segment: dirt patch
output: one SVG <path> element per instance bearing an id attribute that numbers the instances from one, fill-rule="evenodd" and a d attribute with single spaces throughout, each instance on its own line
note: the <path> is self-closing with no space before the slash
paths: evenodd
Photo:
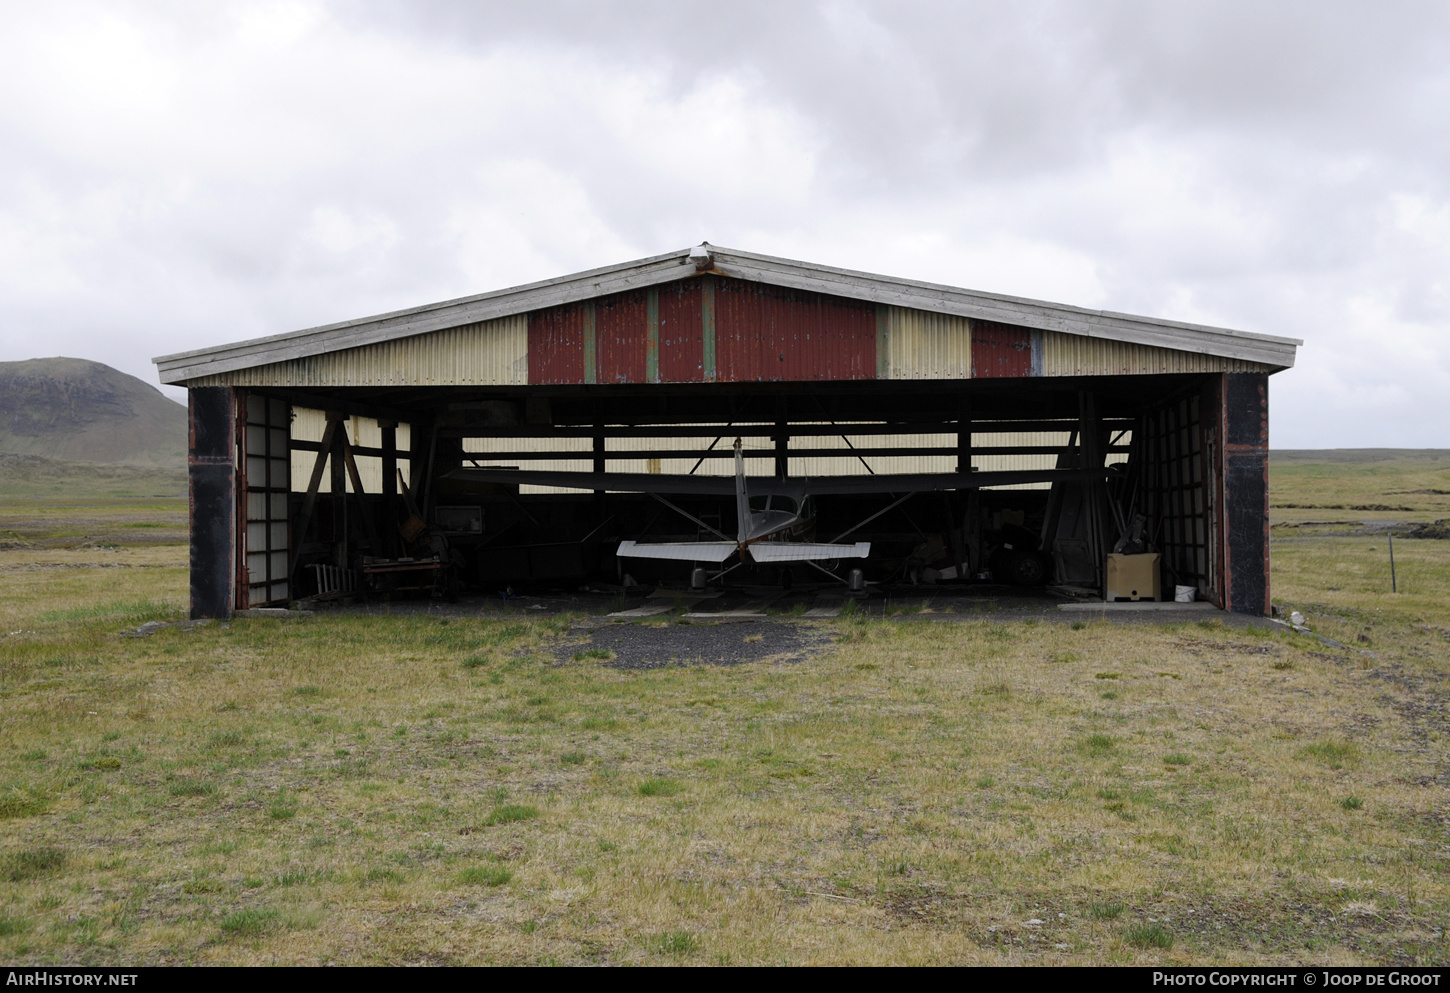
<path id="1" fill-rule="evenodd" d="M 595 661 L 623 669 L 647 669 L 673 665 L 731 665 L 759 661 L 799 661 L 822 654 L 833 642 L 832 632 L 783 621 L 760 621 L 681 624 L 672 620 L 637 623 L 597 625 L 570 632 L 585 638 L 567 638 L 554 649 L 557 661 Z"/>
<path id="2" fill-rule="evenodd" d="M 1206 641 L 1193 639 L 1179 639 L 1174 646 L 1192 656 L 1201 656 L 1205 654 L 1231 654 L 1251 656 L 1275 656 L 1283 653 L 1275 646 Z"/>

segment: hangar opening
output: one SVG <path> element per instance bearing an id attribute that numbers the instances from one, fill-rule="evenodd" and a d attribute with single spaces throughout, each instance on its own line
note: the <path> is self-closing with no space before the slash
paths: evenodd
<path id="1" fill-rule="evenodd" d="M 201 617 L 309 598 L 610 584 L 1008 584 L 1075 589 L 1098 598 L 1171 599 L 1176 589 L 1242 613 L 1268 612 L 1268 376 L 1292 365 L 1299 341 L 995 295 L 705 246 L 413 310 L 156 359 L 162 380 L 189 388 L 192 615 Z"/>

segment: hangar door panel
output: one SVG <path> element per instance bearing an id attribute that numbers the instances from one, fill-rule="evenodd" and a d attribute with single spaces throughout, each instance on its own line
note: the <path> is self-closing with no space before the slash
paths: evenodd
<path id="1" fill-rule="evenodd" d="M 288 574 L 290 543 L 288 495 L 290 491 L 290 455 L 289 446 L 291 411 L 288 402 L 250 392 L 245 399 L 246 416 L 243 428 L 243 464 L 244 514 L 241 596 L 243 608 L 288 601 L 290 597 Z"/>

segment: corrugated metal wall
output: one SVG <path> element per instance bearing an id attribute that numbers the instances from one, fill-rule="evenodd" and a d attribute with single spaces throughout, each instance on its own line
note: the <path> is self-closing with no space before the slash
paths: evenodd
<path id="1" fill-rule="evenodd" d="M 1267 371 L 1267 366 L 1242 360 L 1048 331 L 1042 333 L 1042 376 L 1134 375 L 1237 371 Z"/>
<path id="2" fill-rule="evenodd" d="M 657 289 L 657 377 L 662 382 L 702 382 L 708 379 L 713 380 L 715 370 L 713 292 L 707 302 L 702 280 L 689 280 Z M 707 349 L 707 324 L 709 333 Z"/>
<path id="3" fill-rule="evenodd" d="M 882 306 L 879 313 L 878 378 L 898 380 L 945 380 L 970 378 L 972 373 L 971 354 L 971 329 L 969 319 L 892 306 Z"/>
<path id="4" fill-rule="evenodd" d="M 874 304 L 745 281 L 704 277 L 669 287 L 610 295 L 584 304 L 572 304 L 535 312 L 529 316 L 529 382 L 542 385 L 607 383 L 824 381 L 868 379 L 877 377 L 877 312 Z"/>
<path id="5" fill-rule="evenodd" d="M 439 385 L 528 385 L 528 317 L 524 314 L 491 321 L 223 374 L 189 382 L 189 386 L 231 385 L 289 387 Z"/>
<path id="6" fill-rule="evenodd" d="M 989 321 L 972 321 L 972 378 L 1012 378 L 1027 377 L 1034 374 L 1034 332 L 1026 328 Z"/>
<path id="7" fill-rule="evenodd" d="M 654 289 L 627 292 L 497 320 L 199 379 L 188 385 L 308 387 L 474 385 L 508 386 L 599 383 L 823 381 L 873 379 L 912 380 L 1268 371 L 1263 365 L 1235 359 L 948 316 L 707 275 Z"/>
<path id="8" fill-rule="evenodd" d="M 877 320 L 876 305 L 738 280 L 718 280 L 715 295 L 716 381 L 724 382 L 795 381 L 834 381 L 876 378 Z"/>

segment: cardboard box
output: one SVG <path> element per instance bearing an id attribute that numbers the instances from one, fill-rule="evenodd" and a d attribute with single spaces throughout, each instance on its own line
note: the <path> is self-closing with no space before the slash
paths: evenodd
<path id="1" fill-rule="evenodd" d="M 1155 553 L 1129 555 L 1112 553 L 1107 556 L 1106 575 L 1106 601 L 1111 602 L 1120 601 L 1161 600 L 1159 554 Z"/>

